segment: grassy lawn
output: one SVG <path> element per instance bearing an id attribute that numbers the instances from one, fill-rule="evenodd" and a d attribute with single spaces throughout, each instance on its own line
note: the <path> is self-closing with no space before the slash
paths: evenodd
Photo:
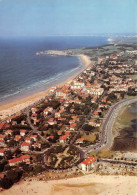
<path id="1" fill-rule="evenodd" d="M 86 135 L 85 132 L 82 136 L 82 138 L 84 138 L 86 140 L 93 142 L 96 140 L 96 135 L 92 135 L 94 134 Z"/>
<path id="2" fill-rule="evenodd" d="M 115 152 L 110 151 L 105 148 L 101 149 L 103 150 L 92 152 L 91 151 L 90 156 L 94 156 L 104 158 L 112 158 L 110 157 L 114 156 Z"/>

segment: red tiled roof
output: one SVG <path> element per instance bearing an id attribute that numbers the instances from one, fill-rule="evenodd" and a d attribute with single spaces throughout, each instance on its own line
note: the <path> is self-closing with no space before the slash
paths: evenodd
<path id="1" fill-rule="evenodd" d="M 19 141 L 21 139 L 21 135 L 16 135 L 15 138 L 16 141 Z"/>
<path id="2" fill-rule="evenodd" d="M 23 146 L 30 146 L 30 143 L 24 142 L 20 145 Z"/>
<path id="3" fill-rule="evenodd" d="M 18 158 L 11 159 L 10 158 L 9 163 L 13 163 L 20 162 L 24 160 L 29 160 L 30 158 L 30 156 L 28 155 L 24 155 Z"/>
<path id="4" fill-rule="evenodd" d="M 22 130 L 19 131 L 25 133 L 27 131 L 25 130 L 20 129 Z"/>
<path id="5" fill-rule="evenodd" d="M 9 163 L 13 163 L 20 162 L 23 160 L 19 157 L 20 158 L 16 158 L 9 160 Z"/>
<path id="6" fill-rule="evenodd" d="M 4 139 L 5 135 L 0 134 L 0 139 Z"/>
<path id="7" fill-rule="evenodd" d="M 70 128 L 74 128 L 78 125 L 75 123 L 71 124 L 70 123 Z"/>
<path id="8" fill-rule="evenodd" d="M 97 160 L 97 157 L 89 156 L 91 157 L 89 157 L 82 162 L 82 164 L 89 165 Z"/>
<path id="9" fill-rule="evenodd" d="M 0 173 L 0 178 L 4 178 L 4 174 L 2 173 Z"/>
<path id="10" fill-rule="evenodd" d="M 84 141 L 84 138 L 80 138 L 76 140 L 77 142 L 82 141 Z"/>
<path id="11" fill-rule="evenodd" d="M 0 123 L 0 129 L 2 129 L 6 123 L 5 122 L 1 122 L 3 123 Z"/>
<path id="12" fill-rule="evenodd" d="M 5 149 L 0 149 L 0 153 L 4 153 L 5 151 Z"/>

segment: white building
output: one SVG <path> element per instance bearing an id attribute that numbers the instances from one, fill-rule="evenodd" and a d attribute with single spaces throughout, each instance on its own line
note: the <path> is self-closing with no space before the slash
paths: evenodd
<path id="1" fill-rule="evenodd" d="M 91 169 L 95 167 L 97 161 L 97 157 L 89 156 L 91 157 L 89 157 L 82 162 L 81 164 L 81 168 L 83 171 L 87 171 L 87 172 L 91 170 Z"/>

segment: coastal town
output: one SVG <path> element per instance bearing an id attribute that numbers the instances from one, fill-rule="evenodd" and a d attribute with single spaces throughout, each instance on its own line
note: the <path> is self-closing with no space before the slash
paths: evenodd
<path id="1" fill-rule="evenodd" d="M 119 45 L 114 44 L 91 48 L 87 48 L 57 51 L 43 51 L 35 53 L 38 58 L 42 55 L 60 55 L 75 56 L 84 55 L 90 62 L 87 67 L 73 79 L 68 81 L 60 87 L 56 86 L 51 88 L 46 96 L 35 103 L 12 115 L 8 115 L 0 121 L 0 187 L 5 189 L 9 188 L 21 179 L 26 180 L 44 180 L 57 179 L 84 175 L 90 173 L 94 173 L 102 175 L 137 175 L 137 157 L 136 148 L 130 151 L 130 156 L 127 152 L 119 151 L 115 151 L 111 149 L 113 144 L 114 138 L 112 129 L 116 117 L 123 106 L 131 104 L 137 101 L 137 45 L 133 44 L 127 45 Z"/>

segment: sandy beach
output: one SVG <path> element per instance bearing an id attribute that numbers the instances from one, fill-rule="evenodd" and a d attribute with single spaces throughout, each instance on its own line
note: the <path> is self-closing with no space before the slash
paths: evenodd
<path id="1" fill-rule="evenodd" d="M 46 181 L 34 181 L 28 182 L 26 181 L 19 184 L 14 185 L 11 189 L 7 190 L 4 191 L 0 193 L 2 195 L 32 195 L 38 194 L 39 195 L 75 195 L 106 195 L 136 195 L 137 193 L 137 178 L 133 176 L 101 176 L 93 174 L 89 174 L 81 177 L 65 179 L 60 180 Z"/>
<path id="2" fill-rule="evenodd" d="M 43 98 L 47 95 L 49 94 L 51 88 L 50 88 L 46 90 L 35 94 L 24 98 L 19 100 L 16 100 L 12 102 L 5 104 L 1 105 L 0 108 L 0 112 L 1 118 L 5 119 L 6 115 L 10 115 L 9 116 L 17 112 L 18 112 L 23 109 L 30 105 L 31 105 Z M 56 87 L 60 87 L 64 85 L 68 82 L 70 82 L 88 66 L 91 62 L 88 56 L 84 55 L 77 55 L 77 57 L 78 57 L 83 61 L 83 65 L 84 65 L 82 70 L 78 72 L 74 75 L 65 81 L 57 85 Z M 56 86 L 51 86 L 54 87 Z"/>

